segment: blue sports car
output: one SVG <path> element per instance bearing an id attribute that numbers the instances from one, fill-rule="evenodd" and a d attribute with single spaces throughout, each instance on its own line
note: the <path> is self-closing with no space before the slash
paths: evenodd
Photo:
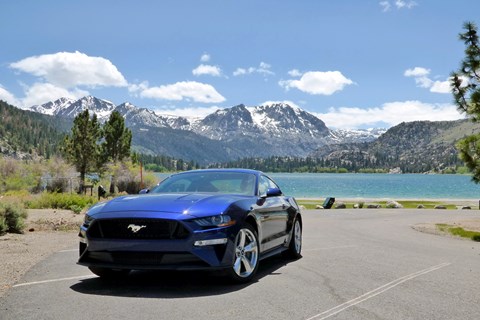
<path id="1" fill-rule="evenodd" d="M 302 218 L 295 198 L 284 196 L 276 183 L 260 171 L 241 169 L 210 169 L 189 171 L 172 175 L 150 190 L 143 190 L 143 194 L 118 197 L 110 201 L 97 204 L 88 210 L 80 230 L 80 256 L 77 264 L 87 266 L 95 274 L 101 277 L 125 276 L 130 270 L 151 269 L 168 269 L 172 270 L 201 269 L 223 270 L 234 282 L 248 282 L 254 277 L 261 259 L 280 253 L 293 260 L 301 257 L 302 237 Z"/>

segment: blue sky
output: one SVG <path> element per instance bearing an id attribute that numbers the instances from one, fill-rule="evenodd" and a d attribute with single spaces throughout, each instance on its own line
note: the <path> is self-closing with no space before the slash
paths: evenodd
<path id="1" fill-rule="evenodd" d="M 160 113 L 194 116 L 203 116 L 217 109 L 243 104 L 253 106 L 273 101 L 286 101 L 318 116 L 331 128 L 353 128 L 390 127 L 403 121 L 426 120 L 450 120 L 462 118 L 453 104 L 447 81 L 450 73 L 457 69 L 463 56 L 464 45 L 457 39 L 464 21 L 479 22 L 480 0 L 447 1 L 431 0 L 347 0 L 331 1 L 309 0 L 283 0 L 203 1 L 199 0 L 145 1 L 108 0 L 52 1 L 21 0 L 0 2 L 0 99 L 23 108 L 57 99 L 63 96 L 74 98 L 91 95 L 119 104 L 128 101 L 139 107 L 150 108 Z"/>

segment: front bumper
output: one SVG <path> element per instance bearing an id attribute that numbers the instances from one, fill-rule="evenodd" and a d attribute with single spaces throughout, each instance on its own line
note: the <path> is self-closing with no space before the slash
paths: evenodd
<path id="1" fill-rule="evenodd" d="M 129 239 L 103 238 L 85 226 L 81 226 L 79 235 L 80 239 L 79 257 L 78 265 L 116 269 L 130 269 L 135 270 L 148 269 L 189 270 L 212 269 L 221 269 L 231 267 L 234 260 L 234 238 L 236 225 L 224 228 L 206 229 L 197 228 L 185 221 L 175 221 L 182 224 L 189 234 L 179 239 Z M 95 237 L 90 236 L 93 233 Z"/>

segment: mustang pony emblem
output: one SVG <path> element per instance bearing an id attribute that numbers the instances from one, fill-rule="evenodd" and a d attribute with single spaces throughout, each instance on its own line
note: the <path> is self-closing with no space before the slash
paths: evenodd
<path id="1" fill-rule="evenodd" d="M 133 233 L 137 233 L 139 231 L 143 228 L 146 228 L 146 225 L 139 225 L 131 224 L 129 225 L 128 225 L 127 229 L 130 229 Z"/>

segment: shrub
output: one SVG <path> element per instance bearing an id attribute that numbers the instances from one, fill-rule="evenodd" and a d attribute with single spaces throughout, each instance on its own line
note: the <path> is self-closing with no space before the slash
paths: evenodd
<path id="1" fill-rule="evenodd" d="M 83 209 L 84 208 L 78 205 L 71 205 L 69 209 L 75 213 L 78 214 L 80 214 Z"/>
<path id="2" fill-rule="evenodd" d="M 116 166 L 110 165 L 110 171 L 109 173 L 115 176 L 117 189 L 114 192 L 119 193 L 125 192 L 129 194 L 136 194 L 143 188 L 147 186 L 151 186 L 156 184 L 157 179 L 153 173 L 149 172 L 144 172 L 143 177 L 143 187 L 141 184 L 139 171 L 140 167 L 135 165 L 130 162 L 123 162 L 125 163 L 120 163 Z M 102 185 L 109 185 L 110 181 L 101 180 Z"/>
<path id="3" fill-rule="evenodd" d="M 1 214 L 0 212 L 0 235 L 3 235 L 8 231 L 8 227 L 5 219 Z"/>
<path id="4" fill-rule="evenodd" d="M 50 208 L 55 209 L 64 209 L 71 210 L 79 214 L 83 209 L 92 205 L 96 203 L 97 199 L 95 197 L 83 195 L 76 194 L 58 193 L 43 193 L 36 199 L 31 201 L 28 205 L 29 208 L 34 209 Z"/>
<path id="5" fill-rule="evenodd" d="M 472 236 L 472 240 L 475 241 L 480 242 L 480 234 L 477 234 Z"/>
<path id="6" fill-rule="evenodd" d="M 0 233 L 8 232 L 17 233 L 22 233 L 24 226 L 24 220 L 27 216 L 27 213 L 24 207 L 20 205 L 11 203 L 0 204 Z"/>

